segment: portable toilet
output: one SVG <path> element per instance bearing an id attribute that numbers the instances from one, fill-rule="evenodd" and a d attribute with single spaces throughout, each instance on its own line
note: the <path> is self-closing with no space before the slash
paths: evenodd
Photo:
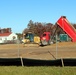
<path id="1" fill-rule="evenodd" d="M 68 41 L 68 35 L 66 34 L 60 34 L 59 38 L 60 36 L 60 41 Z"/>

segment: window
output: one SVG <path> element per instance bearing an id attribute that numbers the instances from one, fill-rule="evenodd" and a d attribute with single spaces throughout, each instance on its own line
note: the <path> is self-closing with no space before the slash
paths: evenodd
<path id="1" fill-rule="evenodd" d="M 43 34 L 43 37 L 47 35 L 45 34 Z"/>

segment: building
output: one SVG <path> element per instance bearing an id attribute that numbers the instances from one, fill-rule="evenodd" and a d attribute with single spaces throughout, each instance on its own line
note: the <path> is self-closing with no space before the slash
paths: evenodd
<path id="1" fill-rule="evenodd" d="M 11 43 L 16 41 L 17 39 L 17 35 L 14 33 L 1 33 L 0 36 L 0 43 Z"/>
<path id="2" fill-rule="evenodd" d="M 0 31 L 0 43 L 11 43 L 16 42 L 18 38 L 16 34 L 11 32 L 9 29 L 8 32 L 4 32 L 2 28 L 2 32 L 0 28 L 1 33 Z"/>

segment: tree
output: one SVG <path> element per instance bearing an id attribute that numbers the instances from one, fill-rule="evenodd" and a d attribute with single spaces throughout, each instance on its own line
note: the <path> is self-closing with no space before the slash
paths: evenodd
<path id="1" fill-rule="evenodd" d="M 76 30 L 76 24 L 72 24 L 74 27 Z"/>
<path id="2" fill-rule="evenodd" d="M 26 35 L 27 32 L 31 32 L 36 35 L 40 36 L 44 33 L 42 32 L 47 32 L 45 31 L 50 32 L 51 32 L 51 35 L 57 34 L 54 32 L 56 31 L 58 35 L 63 34 L 65 33 L 62 28 L 61 28 L 57 25 L 56 24 L 54 25 L 51 23 L 44 23 L 38 22 L 34 22 L 31 20 L 30 20 L 27 26 L 28 27 L 23 30 L 23 35 L 25 33 Z M 73 25 L 76 29 L 76 24 L 74 24 Z M 57 28 L 57 26 L 58 26 L 58 27 Z"/>
<path id="3" fill-rule="evenodd" d="M 16 35 L 17 35 L 19 40 L 22 40 L 23 35 L 20 33 L 16 33 Z"/>
<path id="4" fill-rule="evenodd" d="M 46 23 L 36 22 L 34 23 L 31 19 L 28 24 L 27 28 L 24 29 L 23 33 L 31 32 L 36 35 L 40 36 L 44 33 L 42 32 L 46 32 L 47 31 L 52 33 L 52 29 L 53 25 L 52 23 Z"/>

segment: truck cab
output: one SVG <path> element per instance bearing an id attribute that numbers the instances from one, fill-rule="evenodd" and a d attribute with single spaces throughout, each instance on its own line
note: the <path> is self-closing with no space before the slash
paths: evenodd
<path id="1" fill-rule="evenodd" d="M 46 45 L 51 44 L 51 33 L 49 32 L 45 32 L 40 36 L 41 44 L 42 45 Z"/>

